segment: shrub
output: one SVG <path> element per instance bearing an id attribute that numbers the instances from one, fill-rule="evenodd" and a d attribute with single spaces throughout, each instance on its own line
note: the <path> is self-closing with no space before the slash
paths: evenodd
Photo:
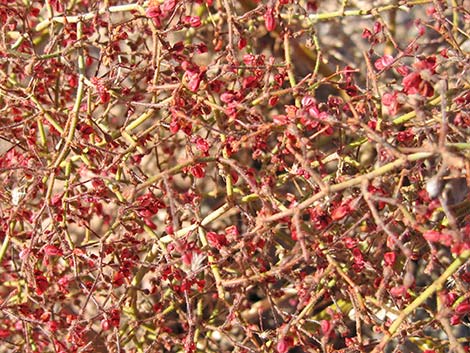
<path id="1" fill-rule="evenodd" d="M 1 351 L 50 352 L 326 352 L 385 351 L 466 352 L 469 346 L 464 324 L 470 309 L 469 284 L 470 230 L 468 207 L 470 88 L 468 79 L 470 18 L 466 1 L 437 1 L 425 0 L 354 2 L 224 0 L 76 1 L 28 1 L 0 0 L 1 43 L 0 48 L 1 225 L 0 326 Z"/>

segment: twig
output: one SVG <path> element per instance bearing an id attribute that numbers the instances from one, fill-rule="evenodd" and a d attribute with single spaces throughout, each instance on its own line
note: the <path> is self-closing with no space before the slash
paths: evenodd
<path id="1" fill-rule="evenodd" d="M 325 197 L 330 193 L 335 193 L 346 189 L 352 187 L 360 185 L 365 180 L 370 180 L 390 172 L 405 165 L 409 162 L 430 158 L 435 153 L 429 152 L 419 152 L 407 156 L 404 158 L 398 159 L 366 174 L 362 175 L 356 177 L 338 184 L 330 185 L 327 192 L 322 191 L 310 197 L 293 208 L 272 215 L 267 217 L 262 220 L 263 223 L 268 223 L 276 221 L 285 217 L 291 217 L 296 211 L 296 209 L 303 210 L 307 208 L 317 201 Z"/>
<path id="2" fill-rule="evenodd" d="M 441 289 L 449 278 L 463 265 L 470 259 L 470 250 L 466 250 L 458 256 L 439 277 L 430 285 L 410 304 L 404 309 L 401 312 L 397 319 L 395 319 L 379 344 L 374 349 L 371 353 L 381 353 L 387 344 L 397 332 L 399 328 L 409 315 L 410 315 L 437 291 Z"/>

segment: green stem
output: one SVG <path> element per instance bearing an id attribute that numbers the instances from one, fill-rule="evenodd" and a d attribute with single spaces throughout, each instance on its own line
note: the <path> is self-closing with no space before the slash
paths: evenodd
<path id="1" fill-rule="evenodd" d="M 39 32 L 43 30 L 49 26 L 52 22 L 64 24 L 71 23 L 78 23 L 82 21 L 92 20 L 97 16 L 102 15 L 108 12 L 112 13 L 138 11 L 141 15 L 145 15 L 145 9 L 138 4 L 128 4 L 124 5 L 112 6 L 108 8 L 101 8 L 97 11 L 83 14 L 75 16 L 57 16 L 43 21 L 36 25 L 35 31 Z"/>
<path id="2" fill-rule="evenodd" d="M 410 155 L 405 158 L 401 158 L 387 164 L 375 170 L 370 172 L 345 181 L 341 183 L 329 186 L 325 191 L 321 191 L 302 202 L 294 208 L 274 214 L 264 219 L 265 223 L 276 221 L 285 217 L 293 216 L 294 213 L 307 208 L 317 201 L 325 197 L 330 194 L 344 190 L 361 184 L 364 179 L 369 180 L 385 174 L 405 165 L 409 162 L 425 159 L 430 157 L 434 154 L 430 152 L 419 152 Z"/>
<path id="3" fill-rule="evenodd" d="M 227 203 L 226 203 L 220 207 L 212 212 L 203 219 L 200 224 L 202 227 L 206 226 L 220 217 L 233 208 Z M 198 224 L 193 224 L 177 231 L 173 237 L 168 235 L 159 239 L 163 243 L 168 243 L 174 240 L 174 236 L 178 238 L 183 236 L 190 232 L 195 230 L 198 228 Z"/>
<path id="4" fill-rule="evenodd" d="M 208 254 L 208 261 L 213 274 L 216 285 L 218 296 L 220 299 L 224 300 L 225 298 L 225 292 L 222 284 L 222 280 L 219 269 L 217 265 L 216 261 L 213 255 Z M 209 246 L 204 229 L 202 227 L 198 227 L 198 230 L 199 238 L 203 247 L 203 248 L 207 248 Z"/>
<path id="5" fill-rule="evenodd" d="M 291 49 L 289 39 L 289 34 L 287 31 L 284 35 L 284 49 L 285 59 L 289 81 L 291 88 L 293 88 L 297 86 L 296 82 L 293 67 L 294 69 L 294 66 L 292 62 Z M 295 103 L 297 107 L 300 107 L 300 101 L 297 97 Z"/>
<path id="6" fill-rule="evenodd" d="M 410 304 L 404 309 L 400 315 L 392 324 L 389 329 L 389 333 L 393 334 L 397 331 L 402 322 L 420 306 L 432 295 L 438 290 L 440 290 L 446 282 L 470 257 L 470 250 L 466 250 L 454 260 L 438 279 L 437 279 Z"/>
<path id="7" fill-rule="evenodd" d="M 470 250 L 466 250 L 455 259 L 444 272 L 411 303 L 404 309 L 391 325 L 387 333 L 383 338 L 379 345 L 376 346 L 372 353 L 377 353 L 382 352 L 388 342 L 392 339 L 393 335 L 397 332 L 401 325 L 409 315 L 410 315 L 437 291 L 441 289 L 449 278 L 463 265 L 470 259 Z"/>
<path id="8" fill-rule="evenodd" d="M 65 143 L 61 151 L 57 157 L 53 164 L 53 168 L 57 168 L 65 158 L 69 151 L 70 147 L 75 135 L 75 133 L 79 118 L 79 114 L 80 108 L 84 93 L 85 62 L 83 51 L 81 48 L 78 51 L 78 68 L 79 80 L 77 89 L 77 93 L 71 116 L 68 132 Z M 77 24 L 77 41 L 81 41 L 83 34 L 83 24 L 79 21 Z"/>
<path id="9" fill-rule="evenodd" d="M 63 129 L 55 119 L 47 112 L 38 100 L 34 95 L 30 95 L 29 98 L 34 103 L 44 116 L 44 117 L 58 132 L 62 134 L 64 132 Z"/>
<path id="10" fill-rule="evenodd" d="M 414 110 L 410 112 L 402 115 L 394 119 L 393 122 L 394 125 L 399 125 L 403 124 L 416 117 L 416 111 Z M 441 100 L 441 96 L 439 96 L 429 101 L 427 104 L 431 106 L 435 106 L 439 104 Z"/>
<path id="11" fill-rule="evenodd" d="M 404 9 L 408 9 L 413 6 L 418 5 L 432 3 L 432 0 L 417 0 L 413 1 L 408 1 L 405 5 L 401 5 L 392 4 L 386 5 L 379 7 L 366 10 L 361 9 L 353 10 L 347 10 L 345 11 L 341 10 L 325 13 L 312 14 L 307 17 L 313 21 L 325 21 L 332 20 L 336 18 L 352 17 L 357 16 L 373 16 L 378 14 L 382 12 L 386 12 L 395 9 L 400 9 L 402 6 Z M 305 16 L 299 16 L 299 19 L 305 18 Z"/>
<path id="12" fill-rule="evenodd" d="M 125 130 L 120 135 L 129 140 L 131 144 L 135 144 L 134 140 L 128 133 L 141 125 L 146 121 L 153 117 L 154 112 L 155 113 L 156 109 L 161 108 L 166 106 L 173 100 L 173 96 L 171 96 L 158 103 L 154 103 L 150 104 L 151 108 L 142 114 L 135 120 L 133 122 L 126 126 Z"/>
<path id="13" fill-rule="evenodd" d="M 140 184 L 137 188 L 137 192 L 144 189 L 163 179 L 166 176 L 172 175 L 176 174 L 180 172 L 186 167 L 199 163 L 204 163 L 217 161 L 215 157 L 204 157 L 193 160 L 186 161 L 156 175 L 149 178 L 145 182 Z"/>
<path id="14" fill-rule="evenodd" d="M 0 265 L 6 252 L 8 248 L 10 240 L 10 235 L 8 234 L 6 234 L 1 247 L 0 250 Z"/>

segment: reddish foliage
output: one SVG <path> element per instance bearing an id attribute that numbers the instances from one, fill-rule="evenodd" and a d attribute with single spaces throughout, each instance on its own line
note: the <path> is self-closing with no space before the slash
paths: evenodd
<path id="1" fill-rule="evenodd" d="M 270 32 L 275 30 L 276 26 L 275 13 L 273 8 L 268 7 L 265 12 L 264 15 L 265 24 L 266 30 Z"/>
<path id="2" fill-rule="evenodd" d="M 245 1 L 182 0 L 118 1 L 0 1 L 1 44 L 0 49 L 0 253 L 0 336 L 3 351 L 65 352 L 100 351 L 213 352 L 228 351 L 329 352 L 346 350 L 369 351 L 400 351 L 425 337 L 442 317 L 463 330 L 470 311 L 468 301 L 470 230 L 468 203 L 470 89 L 464 75 L 470 70 L 466 35 L 469 15 L 459 2 L 391 2 L 386 6 L 370 4 L 368 11 L 351 2 L 301 0 Z M 412 301 L 426 295 L 426 308 L 412 311 L 394 332 L 393 314 L 402 313 Z M 450 270 L 445 287 L 432 282 Z M 446 345 L 436 339 L 430 352 Z M 435 294 L 443 305 L 431 304 Z"/>

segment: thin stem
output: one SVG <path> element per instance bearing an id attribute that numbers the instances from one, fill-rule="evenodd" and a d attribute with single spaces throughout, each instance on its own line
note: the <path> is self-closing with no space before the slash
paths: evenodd
<path id="1" fill-rule="evenodd" d="M 141 15 L 145 15 L 145 11 L 143 7 L 138 4 L 127 4 L 123 5 L 112 6 L 107 8 L 103 7 L 96 11 L 74 16 L 56 16 L 45 20 L 36 25 L 35 31 L 39 32 L 43 30 L 51 24 L 52 22 L 64 24 L 71 23 L 77 23 L 83 21 L 91 20 L 97 16 L 97 15 L 101 15 L 107 12 L 113 13 L 122 12 L 138 11 Z"/>
<path id="2" fill-rule="evenodd" d="M 80 47 L 78 50 L 78 76 L 79 76 L 77 92 L 76 97 L 69 121 L 67 123 L 68 129 L 68 133 L 64 144 L 61 151 L 57 157 L 52 165 L 52 168 L 57 168 L 62 162 L 68 153 L 73 140 L 79 119 L 80 108 L 84 93 L 85 60 L 83 55 L 83 51 Z M 83 34 L 83 25 L 80 20 L 77 24 L 77 41 L 81 41 Z"/>
<path id="3" fill-rule="evenodd" d="M 375 347 L 372 353 L 378 353 L 382 352 L 386 345 L 393 337 L 407 317 L 411 315 L 412 313 L 429 299 L 435 292 L 440 290 L 445 284 L 448 279 L 463 265 L 470 259 L 470 250 L 466 250 L 458 256 L 439 277 L 420 294 L 414 301 L 401 311 L 400 315 L 394 320 L 389 329 L 381 341 L 380 344 Z"/>
<path id="4" fill-rule="evenodd" d="M 360 185 L 365 180 L 370 180 L 390 172 L 405 165 L 409 162 L 430 158 L 434 154 L 430 152 L 419 152 L 414 154 L 409 155 L 405 158 L 398 159 L 364 175 L 361 175 L 337 184 L 329 186 L 328 191 L 321 191 L 300 203 L 295 207 L 288 210 L 277 213 L 267 217 L 263 220 L 263 223 L 268 223 L 276 221 L 283 218 L 292 216 L 296 211 L 296 209 L 303 210 L 307 208 L 317 201 L 325 197 L 329 194 L 338 192 L 348 188 Z"/>
<path id="5" fill-rule="evenodd" d="M 224 288 L 222 285 L 222 280 L 219 268 L 215 258 L 209 252 L 207 256 L 211 270 L 213 274 L 216 285 L 218 295 L 219 299 L 224 300 L 226 296 Z M 209 246 L 204 229 L 202 227 L 198 227 L 198 232 L 200 241 L 203 248 L 208 248 Z"/>
<path id="6" fill-rule="evenodd" d="M 291 88 L 293 88 L 297 86 L 294 73 L 294 66 L 292 60 L 290 42 L 290 37 L 288 32 L 287 31 L 284 35 L 283 41 L 284 45 L 284 53 L 287 70 L 288 77 Z M 296 99 L 296 106 L 300 107 L 300 100 Z"/>

